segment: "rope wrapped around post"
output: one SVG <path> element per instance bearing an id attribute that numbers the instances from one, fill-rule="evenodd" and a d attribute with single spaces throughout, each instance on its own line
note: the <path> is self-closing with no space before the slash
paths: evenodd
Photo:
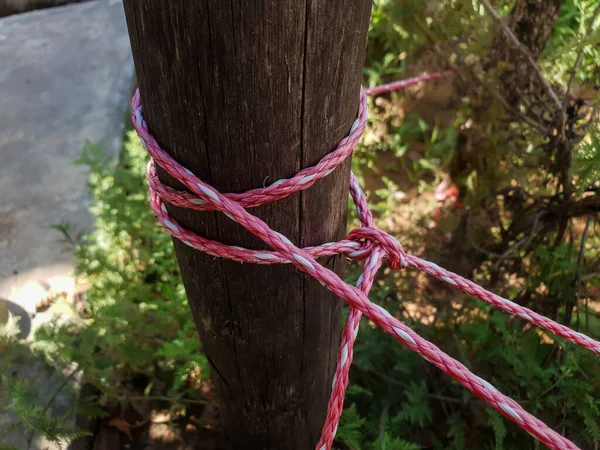
<path id="1" fill-rule="evenodd" d="M 495 294 L 460 276 L 420 258 L 406 253 L 399 242 L 392 236 L 376 227 L 364 194 L 355 177 L 351 174 L 349 187 L 362 227 L 352 230 L 344 240 L 301 249 L 245 209 L 279 200 L 311 186 L 320 179 L 328 175 L 352 153 L 366 127 L 368 110 L 367 105 L 367 92 L 374 95 L 442 77 L 445 73 L 437 73 L 389 84 L 361 92 L 357 118 L 348 134 L 333 151 L 321 159 L 315 166 L 305 168 L 289 179 L 279 180 L 264 188 L 258 188 L 242 193 L 222 194 L 176 162 L 153 138 L 143 118 L 139 90 L 132 100 L 132 120 L 138 135 L 151 157 L 147 171 L 150 193 L 150 204 L 160 222 L 169 233 L 187 245 L 214 256 L 244 262 L 263 264 L 291 263 L 303 272 L 315 278 L 349 305 L 349 315 L 343 331 L 326 419 L 317 450 L 327 450 L 331 448 L 342 411 L 349 371 L 353 357 L 353 348 L 362 314 L 366 315 L 377 326 L 453 378 L 508 419 L 514 422 L 551 449 L 578 449 L 576 445 L 527 412 L 515 401 L 501 393 L 489 383 L 471 372 L 463 365 L 417 334 L 409 327 L 369 300 L 368 295 L 377 272 L 385 258 L 393 270 L 411 267 L 422 271 L 500 309 L 593 352 L 600 356 L 600 342 Z M 238 223 L 271 247 L 272 251 L 253 250 L 224 244 L 204 238 L 186 229 L 169 216 L 163 202 L 199 211 L 217 210 Z M 319 264 L 314 258 L 342 254 L 353 260 L 364 260 L 363 274 L 359 278 L 356 287 L 347 284 L 333 272 Z M 179 191 L 160 183 L 156 173 L 156 164 L 182 183 L 190 192 Z"/>

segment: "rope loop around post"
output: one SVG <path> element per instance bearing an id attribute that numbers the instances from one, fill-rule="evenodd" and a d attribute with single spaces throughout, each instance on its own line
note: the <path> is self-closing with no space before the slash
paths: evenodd
<path id="1" fill-rule="evenodd" d="M 291 178 L 280 180 L 268 186 L 243 193 L 223 194 L 180 165 L 156 142 L 143 118 L 139 90 L 132 101 L 132 118 L 134 126 L 151 158 L 147 172 L 150 194 L 150 204 L 165 229 L 175 237 L 193 248 L 212 255 L 237 261 L 264 264 L 290 263 L 303 272 L 316 279 L 349 305 L 348 319 L 343 332 L 326 420 L 317 450 L 330 450 L 343 407 L 343 402 L 353 355 L 353 346 L 358 332 L 361 315 L 366 315 L 374 324 L 450 376 L 505 417 L 524 429 L 551 449 L 578 449 L 576 445 L 524 410 L 520 404 L 501 393 L 497 389 L 415 332 L 380 306 L 370 301 L 367 296 L 383 260 L 387 258 L 392 269 L 411 267 L 427 273 L 462 291 L 580 346 L 600 356 L 600 342 L 488 291 L 478 285 L 432 263 L 406 253 L 399 242 L 389 234 L 375 227 L 373 218 L 364 194 L 352 173 L 349 182 L 349 189 L 362 226 L 350 232 L 344 240 L 301 249 L 245 209 L 281 199 L 311 186 L 318 180 L 328 175 L 351 154 L 366 126 L 367 112 L 366 93 L 361 91 L 357 117 L 349 133 L 332 152 L 324 157 L 314 166 L 303 169 Z M 220 211 L 272 247 L 271 251 L 245 249 L 206 239 L 186 229 L 170 217 L 164 202 L 199 211 Z M 333 272 L 320 264 L 316 257 L 343 254 L 351 259 L 365 260 L 363 271 L 355 287 L 346 283 Z M 162 185 L 156 174 L 155 164 L 159 164 L 164 170 L 183 184 L 190 191 L 184 192 Z M 432 74 L 370 90 L 375 94 L 441 77 L 441 74 Z"/>
<path id="2" fill-rule="evenodd" d="M 357 117 L 352 126 L 347 137 L 341 140 L 335 149 L 320 159 L 316 165 L 304 168 L 289 179 L 280 179 L 265 187 L 252 189 L 242 193 L 228 193 L 224 195 L 246 209 L 283 199 L 294 193 L 307 189 L 319 180 L 329 175 L 352 154 L 353 150 L 358 143 L 366 127 L 368 112 L 367 98 L 365 91 L 361 89 Z M 180 191 L 164 185 L 159 180 L 156 172 L 155 159 L 165 170 L 172 162 L 159 156 L 150 161 L 147 173 L 147 178 L 151 189 L 165 201 L 173 205 L 198 211 L 209 211 L 219 209 L 190 192 Z M 146 148 L 164 153 L 150 132 L 143 118 L 141 101 L 138 89 L 132 99 L 133 119 L 140 138 Z M 176 167 L 172 167 L 178 171 Z"/>

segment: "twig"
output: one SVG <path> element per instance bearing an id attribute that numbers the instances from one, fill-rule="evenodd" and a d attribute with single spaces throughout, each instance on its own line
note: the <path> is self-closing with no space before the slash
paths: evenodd
<path id="1" fill-rule="evenodd" d="M 488 13 L 501 27 L 509 42 L 513 44 L 513 46 L 523 54 L 533 69 L 549 96 L 555 103 L 559 110 L 562 110 L 562 105 L 556 94 L 542 73 L 530 52 L 518 39 L 502 19 L 493 7 L 488 0 L 478 0 L 484 7 Z"/>
<path id="2" fill-rule="evenodd" d="M 512 257 L 511 258 L 511 253 L 517 252 L 517 251 L 522 249 L 526 250 L 532 242 L 534 238 L 537 234 L 537 228 L 541 217 L 543 213 L 543 209 L 536 214 L 531 230 L 526 238 L 525 237 L 517 242 L 506 250 L 499 258 L 497 262 L 493 265 L 493 270 L 498 270 L 501 264 L 504 260 L 513 258 L 519 255 L 518 254 Z"/>
<path id="3" fill-rule="evenodd" d="M 428 394 L 427 397 L 435 399 L 445 402 L 460 404 L 464 405 L 469 403 L 473 403 L 486 405 L 485 401 L 478 399 L 470 399 L 465 402 L 464 400 L 458 398 L 450 397 L 442 395 L 434 394 Z M 517 400 L 517 403 L 524 405 L 530 402 L 528 400 Z"/>
<path id="4" fill-rule="evenodd" d="M 483 85 L 501 104 L 508 110 L 512 112 L 520 117 L 527 123 L 537 129 L 543 134 L 548 135 L 549 131 L 547 128 L 524 113 L 517 108 L 513 108 L 499 92 L 494 88 L 481 80 L 477 79 L 477 81 Z"/>
<path id="5" fill-rule="evenodd" d="M 578 309 L 579 303 L 579 296 L 582 278 L 581 277 L 581 266 L 584 256 L 585 248 L 585 244 L 589 234 L 590 227 L 593 217 L 591 214 L 587 219 L 581 242 L 577 263 L 576 270 L 575 282 L 573 288 L 573 295 L 574 303 Z M 586 330 L 589 334 L 589 314 L 587 300 L 585 307 L 586 325 Z"/>
<path id="6" fill-rule="evenodd" d="M 472 212 L 471 211 L 467 213 L 466 220 L 466 231 L 467 239 L 470 245 L 477 251 L 491 258 L 500 258 L 504 255 L 487 250 L 481 247 L 474 242 L 472 236 L 470 223 L 471 223 Z"/>
<path id="7" fill-rule="evenodd" d="M 117 400 L 123 401 L 124 400 L 150 400 L 163 401 L 173 403 L 182 403 L 204 405 L 216 405 L 218 404 L 209 401 L 203 400 L 186 399 L 170 397 L 166 396 L 132 396 L 126 395 L 122 396 L 114 395 L 108 395 Z"/>
<path id="8" fill-rule="evenodd" d="M 388 383 L 400 386 L 406 387 L 406 383 L 395 379 L 385 374 L 375 370 L 368 370 L 368 372 L 370 372 L 376 375 L 385 381 L 389 382 Z"/>
<path id="9" fill-rule="evenodd" d="M 582 62 L 586 45 L 582 45 L 577 54 L 576 61 L 570 74 L 565 93 L 561 111 L 562 125 L 562 129 L 561 129 L 563 140 L 565 140 L 565 132 L 567 120 L 566 113 L 568 102 L 571 97 L 571 87 L 577 72 Z M 600 2 L 595 9 L 588 27 L 586 31 L 586 36 L 589 36 L 592 32 L 594 23 L 600 14 Z"/>
<path id="10" fill-rule="evenodd" d="M 387 420 L 389 408 L 389 404 L 385 404 L 385 405 L 382 410 L 380 418 L 379 429 L 379 440 L 383 440 L 385 436 L 385 427 Z"/>
<path id="11" fill-rule="evenodd" d="M 470 403 L 479 403 L 484 405 L 486 404 L 483 400 L 477 399 L 470 399 L 465 402 L 464 400 L 458 398 L 450 397 L 442 395 L 434 394 L 427 394 L 427 397 L 451 403 L 463 404 Z M 399 381 L 380 372 L 373 370 L 367 370 L 370 372 L 378 376 L 382 379 L 392 384 L 401 386 L 406 387 L 406 382 Z M 517 400 L 518 403 L 522 405 L 529 403 L 529 400 Z"/>
<path id="12" fill-rule="evenodd" d="M 587 281 L 596 278 L 600 278 L 600 272 L 594 272 L 585 275 L 581 277 L 581 281 Z"/>

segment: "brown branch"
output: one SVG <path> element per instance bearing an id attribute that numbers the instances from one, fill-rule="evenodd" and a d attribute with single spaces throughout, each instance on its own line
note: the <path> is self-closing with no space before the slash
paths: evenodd
<path id="1" fill-rule="evenodd" d="M 536 62 L 533 58 L 530 52 L 518 39 L 502 19 L 493 7 L 488 0 L 479 0 L 490 16 L 500 25 L 507 39 L 517 50 L 523 54 L 536 74 L 547 93 L 555 103 L 559 110 L 562 110 L 562 105 L 556 94 L 542 73 Z"/>
<path id="2" fill-rule="evenodd" d="M 499 92 L 494 88 L 488 84 L 479 79 L 477 79 L 479 83 L 481 83 L 507 110 L 520 117 L 527 123 L 540 131 L 542 134 L 547 135 L 549 134 L 549 130 L 541 124 L 522 112 L 517 108 L 513 108 Z"/>
<path id="3" fill-rule="evenodd" d="M 470 78 L 477 83 L 490 92 L 494 98 L 502 104 L 507 111 L 519 117 L 528 124 L 536 129 L 544 135 L 549 135 L 550 131 L 544 126 L 525 114 L 517 108 L 513 108 L 499 92 L 488 83 L 479 78 L 469 65 L 458 55 L 456 56 L 462 61 L 462 69 L 456 65 L 450 62 L 448 63 L 451 69 L 456 72 L 459 76 L 467 71 L 471 74 Z M 442 56 L 446 56 L 436 44 L 433 48 L 436 53 Z"/>
<path id="4" fill-rule="evenodd" d="M 572 201 L 558 205 L 552 208 L 549 208 L 549 213 L 558 217 L 567 219 L 568 218 L 597 214 L 600 210 L 600 195 L 595 195 L 586 197 L 578 201 Z"/>
<path id="5" fill-rule="evenodd" d="M 467 64 L 457 51 L 456 55 L 460 62 L 462 67 L 459 67 L 448 60 L 447 62 L 451 69 L 459 75 L 467 71 L 471 74 L 471 79 L 490 92 L 494 98 L 502 104 L 506 110 L 514 115 L 519 117 L 528 124 L 536 129 L 544 135 L 550 135 L 550 130 L 546 127 L 518 109 L 511 106 L 499 92 L 488 83 L 482 80 L 475 72 L 469 64 Z M 438 43 L 434 43 L 433 48 L 435 52 L 443 58 L 446 59 L 448 55 L 441 50 Z M 429 36 L 429 30 L 419 21 L 417 17 L 413 15 L 415 21 L 422 31 Z M 447 44 L 451 46 L 451 42 L 442 24 L 438 24 L 445 39 Z M 526 105 L 529 111 L 533 114 L 533 108 L 525 100 L 523 96 L 519 93 L 519 95 Z"/>
<path id="6" fill-rule="evenodd" d="M 536 238 L 540 237 L 543 233 L 554 228 L 553 224 L 559 220 L 563 221 L 572 218 L 598 214 L 596 213 L 600 212 L 600 194 L 598 194 L 578 200 L 561 201 L 561 195 L 553 196 L 550 201 L 541 203 L 531 208 L 526 215 L 520 214 L 524 220 L 513 220 L 513 221 L 508 231 L 510 236 L 515 238 L 522 233 L 528 234 L 532 232 L 533 223 L 538 215 L 541 227 L 534 232 Z"/>

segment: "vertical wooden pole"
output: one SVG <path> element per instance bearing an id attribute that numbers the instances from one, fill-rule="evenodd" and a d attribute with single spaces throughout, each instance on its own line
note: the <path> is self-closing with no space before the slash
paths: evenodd
<path id="1" fill-rule="evenodd" d="M 371 0 L 125 0 L 125 9 L 146 122 L 157 139 L 177 161 L 223 192 L 241 192 L 289 177 L 331 151 L 348 132 L 356 116 Z M 175 248 L 190 306 L 220 396 L 223 425 L 233 449 L 312 449 L 317 442 L 323 422 L 335 364 L 340 328 L 340 302 L 317 282 L 302 275 L 289 265 L 259 266 L 221 260 L 199 253 L 175 240 Z M 302 247 L 339 239 L 345 235 L 350 161 L 346 162 L 327 178 L 284 200 L 256 208 L 251 211 Z M 186 227 L 215 240 L 252 249 L 266 246 L 220 213 L 196 213 L 169 207 L 169 212 Z M 340 274 L 343 261 L 338 257 L 322 261 Z M 176 181 L 159 171 L 162 182 L 180 188 Z"/>

